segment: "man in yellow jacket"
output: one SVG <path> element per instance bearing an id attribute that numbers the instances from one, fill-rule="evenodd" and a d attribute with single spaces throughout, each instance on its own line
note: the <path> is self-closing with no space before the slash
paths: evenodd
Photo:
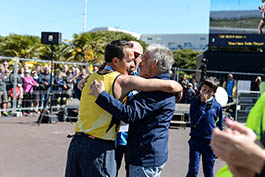
<path id="1" fill-rule="evenodd" d="M 122 100 L 126 97 L 130 90 L 155 91 L 178 92 L 180 88 L 177 82 L 168 80 L 152 79 L 145 79 L 140 77 L 130 76 L 128 75 L 128 71 L 134 67 L 134 61 L 135 57 L 131 44 L 125 41 L 116 40 L 107 45 L 105 49 L 105 59 L 106 65 L 104 69 L 90 75 L 85 84 L 81 96 L 78 120 L 75 126 L 75 133 L 69 147 L 67 161 L 65 177 L 115 177 L 116 175 L 116 168 L 114 148 L 114 144 L 120 124 L 120 120 L 112 116 L 112 115 L 96 105 L 94 96 L 89 95 L 91 82 L 95 80 L 99 81 L 103 81 L 106 87 L 106 92 L 118 99 Z"/>

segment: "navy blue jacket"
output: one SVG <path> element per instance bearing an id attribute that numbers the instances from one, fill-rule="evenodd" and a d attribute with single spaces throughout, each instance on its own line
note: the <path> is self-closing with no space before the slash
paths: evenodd
<path id="1" fill-rule="evenodd" d="M 222 108 L 220 104 L 213 97 L 213 101 L 211 105 L 207 104 L 208 103 L 201 102 L 200 97 L 199 95 L 197 98 L 193 100 L 190 106 L 190 115 L 191 129 L 190 136 L 193 137 L 197 137 L 206 139 L 210 139 L 214 128 L 217 126 L 218 127 L 222 130 L 223 128 L 223 119 Z"/>
<path id="2" fill-rule="evenodd" d="M 167 160 L 168 156 L 168 129 L 175 110 L 175 98 L 174 94 L 157 91 L 153 92 L 140 92 L 128 99 L 126 105 L 121 103 L 119 100 L 115 99 L 110 95 L 103 91 L 97 98 L 96 103 L 114 116 L 127 123 L 129 123 L 128 142 L 128 160 L 129 164 L 138 166 L 151 167 L 160 166 L 164 164 Z M 167 73 L 163 73 L 156 76 L 158 78 L 168 80 L 170 79 L 170 75 Z"/>

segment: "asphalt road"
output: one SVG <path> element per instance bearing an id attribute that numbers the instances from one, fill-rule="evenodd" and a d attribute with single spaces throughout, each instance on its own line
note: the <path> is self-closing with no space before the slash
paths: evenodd
<path id="1" fill-rule="evenodd" d="M 67 122 L 60 122 L 56 124 L 42 124 L 39 126 L 36 124 L 37 116 L 32 116 L 34 117 L 6 118 L 0 117 L 0 137 L 1 141 L 0 150 L 0 177 L 63 177 L 64 175 L 68 146 L 70 141 L 66 136 L 73 133 L 74 124 Z M 189 128 L 184 129 L 182 128 L 170 127 L 169 150 L 169 159 L 162 173 L 161 177 L 184 177 L 187 171 L 188 163 L 188 146 L 187 142 L 189 138 L 188 134 L 189 132 Z M 216 160 L 215 173 L 225 164 L 220 160 Z M 123 165 L 121 171 L 120 169 L 119 177 L 125 177 L 125 171 Z M 199 177 L 204 177 L 200 167 Z"/>

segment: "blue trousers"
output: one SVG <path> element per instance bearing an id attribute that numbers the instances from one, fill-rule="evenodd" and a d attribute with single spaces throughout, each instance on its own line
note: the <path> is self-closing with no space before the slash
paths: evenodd
<path id="1" fill-rule="evenodd" d="M 69 147 L 66 168 L 65 177 L 115 177 L 116 175 L 115 147 L 114 142 L 113 144 L 100 141 L 94 139 L 90 139 L 88 136 L 84 135 L 81 136 L 75 135 L 72 140 Z"/>
<path id="2" fill-rule="evenodd" d="M 189 143 L 189 149 L 190 147 L 189 156 L 189 169 L 187 174 L 186 177 L 196 177 L 198 174 L 200 162 L 200 156 L 202 156 L 203 172 L 205 177 L 213 177 L 213 169 L 215 161 L 215 155 L 211 148 L 210 143 L 210 139 L 206 139 L 198 138 L 191 137 L 191 138 L 188 143 Z"/>

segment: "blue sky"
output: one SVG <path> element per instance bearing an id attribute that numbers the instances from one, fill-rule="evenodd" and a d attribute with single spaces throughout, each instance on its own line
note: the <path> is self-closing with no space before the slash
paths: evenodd
<path id="1" fill-rule="evenodd" d="M 211 0 L 211 4 L 210 6 L 211 10 L 258 10 L 258 6 L 260 6 L 262 5 L 261 0 Z"/>
<path id="2" fill-rule="evenodd" d="M 131 1 L 125 0 L 87 0 L 87 31 L 88 31 L 95 27 L 103 27 L 110 26 L 134 32 L 147 34 L 168 33 L 208 33 L 209 27 L 209 20 L 210 0 L 152 0 L 135 0 Z M 84 0 L 16 0 L 8 1 L 2 0 L 0 8 L 1 15 L 0 36 L 6 36 L 11 33 L 33 35 L 40 36 L 41 31 L 50 31 L 61 32 L 64 39 L 72 39 L 73 34 L 83 32 L 83 24 Z M 230 0 L 219 0 L 229 2 Z"/>

